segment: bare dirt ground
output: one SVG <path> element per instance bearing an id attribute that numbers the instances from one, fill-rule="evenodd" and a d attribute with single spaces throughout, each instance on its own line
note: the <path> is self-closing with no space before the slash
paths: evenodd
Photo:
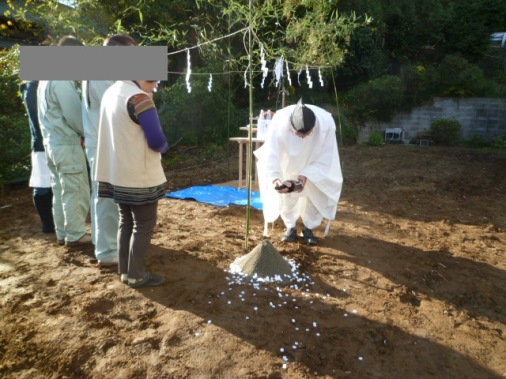
<path id="1" fill-rule="evenodd" d="M 115 271 L 97 267 L 92 248 L 69 250 L 56 244 L 54 237 L 41 234 L 29 188 L 12 189 L 0 202 L 0 378 L 429 378 L 506 378 L 506 153 L 452 148 L 389 145 L 381 147 L 348 147 L 341 150 L 345 183 L 337 219 L 333 222 L 329 235 L 315 247 L 278 242 L 284 228 L 280 221 L 273 226 L 271 241 L 281 255 L 299 264 L 302 280 L 287 287 L 253 283 L 227 272 L 233 260 L 245 253 L 246 207 L 233 206 L 221 208 L 191 201 L 164 199 L 159 206 L 159 219 L 148 261 L 152 270 L 168 279 L 162 287 L 135 290 L 121 283 Z M 226 160 L 212 165 L 169 173 L 169 191 L 197 184 L 225 182 L 236 177 L 234 166 L 230 171 Z M 250 250 L 263 240 L 261 212 L 251 209 Z M 315 235 L 322 236 L 323 226 Z"/>

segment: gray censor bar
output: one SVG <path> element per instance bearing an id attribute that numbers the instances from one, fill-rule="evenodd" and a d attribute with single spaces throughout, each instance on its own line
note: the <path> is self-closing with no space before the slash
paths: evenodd
<path id="1" fill-rule="evenodd" d="M 167 56 L 168 50 L 166 46 L 20 46 L 20 80 L 163 80 L 167 80 L 168 74 L 167 66 L 168 62 Z"/>

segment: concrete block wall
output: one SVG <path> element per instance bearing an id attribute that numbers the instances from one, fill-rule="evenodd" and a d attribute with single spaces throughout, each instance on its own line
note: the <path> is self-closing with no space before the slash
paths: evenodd
<path id="1" fill-rule="evenodd" d="M 404 142 L 407 143 L 416 137 L 418 132 L 429 130 L 431 122 L 437 119 L 444 118 L 454 118 L 462 124 L 461 137 L 465 139 L 478 134 L 490 143 L 498 136 L 506 137 L 506 99 L 470 98 L 463 99 L 455 98 L 435 98 L 433 104 L 420 107 L 414 109 L 409 113 L 398 114 L 391 122 L 385 123 L 370 122 L 360 129 L 359 134 L 359 143 L 367 142 L 372 133 L 376 131 L 383 133 L 386 128 L 402 128 L 404 131 Z"/>

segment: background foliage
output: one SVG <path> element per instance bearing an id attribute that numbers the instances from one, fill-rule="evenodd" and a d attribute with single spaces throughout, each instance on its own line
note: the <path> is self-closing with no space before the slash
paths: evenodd
<path id="1" fill-rule="evenodd" d="M 120 32 L 130 34 L 143 45 L 167 45 L 170 52 L 182 52 L 168 55 L 169 78 L 156 97 L 163 123 L 172 142 L 187 145 L 210 142 L 222 144 L 261 109 L 277 109 L 301 98 L 332 110 L 339 124 L 340 138 L 343 143 L 352 143 L 363 123 L 369 120 L 387 121 L 397 113 L 428 102 L 435 96 L 458 96 L 506 97 L 506 49 L 490 48 L 490 33 L 506 31 L 506 8 L 503 0 L 256 0 L 249 2 L 234 0 L 76 0 L 73 7 L 64 6 L 57 1 L 7 0 L 11 7 L 7 14 L 0 18 L 0 33 L 13 36 L 22 29 L 28 34 L 28 43 L 53 44 L 63 35 L 73 34 L 89 45 L 100 45 L 106 35 Z M 24 113 L 18 94 L 17 49 L 0 51 L 2 80 L 0 84 L 0 99 L 6 124 L 18 125 L 19 116 Z M 291 85 L 286 74 L 277 86 L 272 71 L 275 60 L 282 56 L 289 65 Z M 185 48 L 191 48 L 199 44 L 199 49 L 190 49 L 193 72 L 203 75 L 191 75 L 192 93 L 185 91 L 184 73 L 187 67 Z M 265 51 L 269 72 L 264 88 L 260 86 L 262 75 L 260 64 L 261 50 Z M 249 90 L 244 84 L 245 69 L 252 73 L 253 103 L 250 111 Z M 214 73 L 212 93 L 207 92 L 208 78 L 204 73 Z M 311 90 L 305 75 L 307 66 L 314 84 Z M 320 86 L 317 67 L 321 69 L 324 86 Z"/>
<path id="2" fill-rule="evenodd" d="M 460 134 L 461 126 L 460 122 L 455 119 L 437 119 L 432 122 L 430 126 L 431 135 L 433 139 L 437 144 L 444 145 L 455 145 L 459 143 L 460 139 Z"/>

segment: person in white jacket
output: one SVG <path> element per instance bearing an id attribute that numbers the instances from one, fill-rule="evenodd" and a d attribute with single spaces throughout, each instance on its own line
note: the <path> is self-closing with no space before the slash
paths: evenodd
<path id="1" fill-rule="evenodd" d="M 318 241 L 312 230 L 321 224 L 324 218 L 329 220 L 324 236 L 328 233 L 330 223 L 335 217 L 342 188 L 343 180 L 336 138 L 336 126 L 331 114 L 317 106 L 303 104 L 302 99 L 296 104 L 286 107 L 276 112 L 269 126 L 266 140 L 262 147 L 255 151 L 265 225 L 274 222 L 280 215 L 286 227 L 286 231 L 282 238 L 283 242 L 297 242 L 297 222 L 300 217 L 303 223 L 302 236 L 305 242 L 310 245 L 316 245 Z M 264 234 L 268 234 L 266 226 Z"/>

